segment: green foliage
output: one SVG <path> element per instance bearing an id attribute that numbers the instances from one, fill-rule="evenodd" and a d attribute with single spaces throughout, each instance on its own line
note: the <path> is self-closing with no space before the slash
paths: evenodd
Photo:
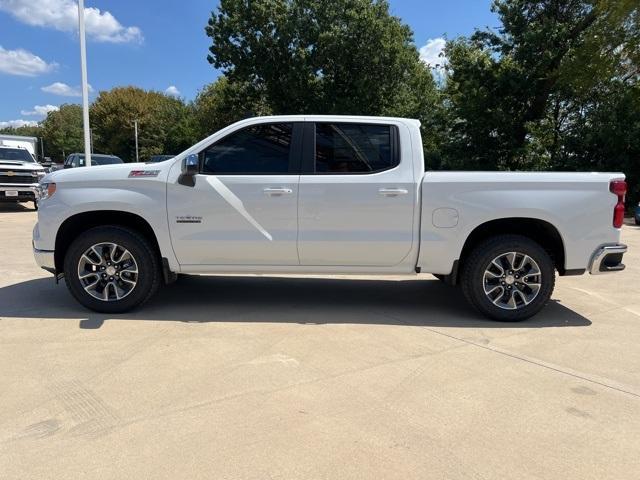
<path id="1" fill-rule="evenodd" d="M 445 134 L 442 147 L 443 165 L 447 168 L 473 169 L 542 170 L 548 169 L 624 171 L 628 176 L 632 191 L 630 197 L 632 203 L 639 199 L 640 155 L 637 141 L 640 106 L 638 99 L 638 82 L 640 78 L 640 4 L 635 0 L 495 0 L 493 7 L 503 23 L 498 33 L 491 30 L 478 31 L 469 38 L 459 38 L 449 42 L 446 49 L 449 62 L 444 92 L 445 102 Z"/>
<path id="2" fill-rule="evenodd" d="M 0 133 L 3 134 L 22 136 L 35 137 L 42 137 L 42 129 L 41 125 L 31 126 L 26 125 L 21 127 L 9 127 L 0 129 Z"/>
<path id="3" fill-rule="evenodd" d="M 44 143 L 45 155 L 59 162 L 63 161 L 66 155 L 74 152 L 83 151 L 83 134 L 82 109 L 80 105 L 72 104 L 64 104 L 56 111 L 48 112 L 46 119 L 42 123 L 42 135 L 44 139 Z"/>
<path id="4" fill-rule="evenodd" d="M 384 0 L 222 0 L 218 9 L 209 20 L 205 33 L 213 39 L 208 59 L 215 67 L 223 70 L 231 83 L 239 82 L 275 114 L 309 113 L 322 114 L 360 114 L 379 115 L 405 108 L 420 101 L 415 97 L 423 92 L 409 91 L 411 85 L 419 84 L 433 90 L 433 78 L 423 75 L 419 83 L 415 81 L 419 60 L 410 28 L 389 13 L 388 3 Z"/>
<path id="5" fill-rule="evenodd" d="M 175 154 L 185 149 L 195 141 L 192 122 L 189 109 L 183 101 L 154 91 L 147 91 L 134 87 L 120 87 L 101 92 L 91 107 L 90 112 L 91 125 L 94 131 L 94 152 L 114 154 L 126 161 L 135 161 L 135 144 L 134 121 L 138 121 L 138 141 L 140 161 L 144 161 L 154 154 Z"/>
<path id="6" fill-rule="evenodd" d="M 192 106 L 192 110 L 195 130 L 199 139 L 207 137 L 220 129 L 246 117 L 272 114 L 271 110 L 262 97 L 244 83 L 240 82 L 230 82 L 225 76 L 221 76 L 214 82 L 204 87 L 198 94 Z"/>

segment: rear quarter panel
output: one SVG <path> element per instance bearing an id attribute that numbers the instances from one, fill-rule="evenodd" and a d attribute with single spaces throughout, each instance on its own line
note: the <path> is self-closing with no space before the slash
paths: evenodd
<path id="1" fill-rule="evenodd" d="M 612 226 L 613 210 L 617 197 L 609 192 L 609 182 L 614 179 L 623 179 L 625 175 L 612 173 L 502 172 L 426 172 L 421 187 L 422 201 L 420 250 L 418 265 L 425 273 L 450 274 L 455 260 L 459 259 L 466 240 L 474 229 L 489 221 L 508 218 L 529 218 L 543 220 L 553 225 L 558 231 L 564 243 L 566 269 L 586 269 L 595 249 L 601 245 L 619 242 L 620 231 Z"/>

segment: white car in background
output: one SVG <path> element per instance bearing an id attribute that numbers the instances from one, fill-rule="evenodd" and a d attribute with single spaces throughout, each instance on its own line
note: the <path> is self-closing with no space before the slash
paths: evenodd
<path id="1" fill-rule="evenodd" d="M 170 160 L 154 164 L 111 165 L 93 169 L 79 168 L 51 173 L 41 183 L 43 198 L 33 237 L 35 257 L 40 266 L 65 280 L 72 295 L 84 306 L 99 312 L 123 312 L 143 304 L 164 283 L 170 283 L 179 273 L 344 274 L 401 274 L 432 273 L 451 285 L 460 284 L 467 299 L 478 311 L 496 320 L 518 321 L 536 314 L 550 299 L 558 272 L 560 276 L 621 271 L 626 247 L 620 243 L 626 185 L 623 173 L 425 172 L 419 121 L 399 118 L 324 116 L 280 116 L 246 119 L 220 131 Z"/>

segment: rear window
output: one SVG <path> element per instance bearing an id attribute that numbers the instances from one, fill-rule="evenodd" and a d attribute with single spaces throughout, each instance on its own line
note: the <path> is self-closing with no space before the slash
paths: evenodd
<path id="1" fill-rule="evenodd" d="M 18 148 L 0 148 L 0 160 L 17 161 L 31 162 L 35 162 L 33 157 L 27 150 Z"/>
<path id="2" fill-rule="evenodd" d="M 316 123 L 315 172 L 321 174 L 375 173 L 395 167 L 399 164 L 395 139 L 396 138 L 395 127 L 387 125 L 340 123 Z"/>

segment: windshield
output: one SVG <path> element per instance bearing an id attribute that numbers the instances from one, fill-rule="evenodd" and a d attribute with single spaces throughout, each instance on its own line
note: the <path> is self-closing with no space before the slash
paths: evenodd
<path id="1" fill-rule="evenodd" d="M 20 161 L 27 162 L 35 162 L 33 157 L 27 150 L 18 148 L 0 148 L 0 160 Z"/>

